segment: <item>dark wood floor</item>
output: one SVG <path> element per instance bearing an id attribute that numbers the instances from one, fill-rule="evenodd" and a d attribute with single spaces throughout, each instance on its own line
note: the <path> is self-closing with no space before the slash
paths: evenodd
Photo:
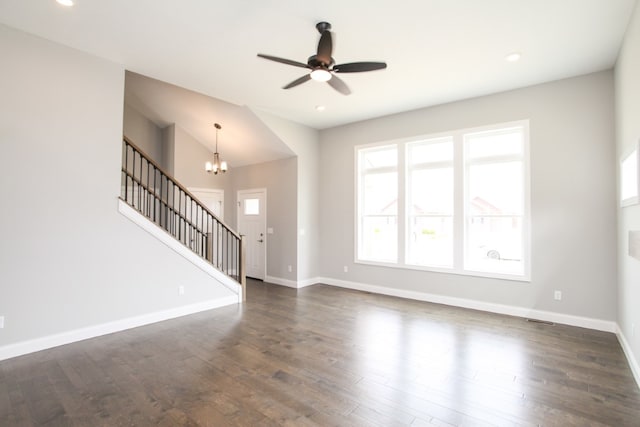
<path id="1" fill-rule="evenodd" d="M 229 307 L 172 320 L 0 362 L 0 426 L 56 425 L 92 426 L 259 425 L 382 426 L 485 426 L 489 425 L 600 426 L 640 426 L 640 394 L 615 335 L 578 328 L 538 324 L 515 318 L 317 285 L 297 290 L 252 281 L 248 286 L 248 301 L 243 307 Z"/>

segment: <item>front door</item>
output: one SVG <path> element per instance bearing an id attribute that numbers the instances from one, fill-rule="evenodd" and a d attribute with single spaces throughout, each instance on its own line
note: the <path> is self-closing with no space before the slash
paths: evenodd
<path id="1" fill-rule="evenodd" d="M 238 191 L 238 230 L 240 234 L 244 236 L 245 250 L 245 264 L 246 276 L 262 280 L 265 280 L 266 252 L 266 189 L 253 189 L 251 190 L 242 190 Z"/>

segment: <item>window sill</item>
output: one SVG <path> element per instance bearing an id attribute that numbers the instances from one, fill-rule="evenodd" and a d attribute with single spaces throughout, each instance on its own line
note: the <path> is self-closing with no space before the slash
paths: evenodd
<path id="1" fill-rule="evenodd" d="M 356 264 L 406 270 L 419 271 L 435 273 L 448 274 L 483 278 L 487 278 L 519 282 L 530 283 L 531 281 L 530 275 L 518 275 L 495 273 L 479 271 L 452 269 L 454 268 L 443 268 L 423 266 L 404 264 L 399 264 L 362 260 L 356 260 L 353 261 Z"/>

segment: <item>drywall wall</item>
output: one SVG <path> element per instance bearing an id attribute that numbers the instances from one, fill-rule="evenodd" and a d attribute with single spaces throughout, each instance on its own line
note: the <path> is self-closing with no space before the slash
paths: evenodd
<path id="1" fill-rule="evenodd" d="M 268 277 L 296 281 L 296 264 L 297 250 L 296 226 L 297 216 L 296 199 L 297 185 L 296 179 L 297 173 L 297 160 L 294 156 L 290 158 L 231 169 L 227 173 L 230 185 L 225 190 L 225 217 L 228 224 L 237 230 L 237 191 L 242 190 L 265 188 L 267 192 L 267 227 L 273 229 L 273 234 L 267 234 L 266 238 L 267 248 L 267 258 L 266 273 Z M 292 272 L 288 272 L 288 265 L 292 265 Z"/>
<path id="2" fill-rule="evenodd" d="M 628 27 L 623 45 L 615 68 L 616 132 L 617 161 L 640 141 L 640 54 L 640 5 L 637 4 Z M 634 355 L 636 373 L 636 377 L 640 382 L 640 372 L 638 368 L 640 361 L 640 261 L 629 255 L 629 231 L 640 231 L 640 205 L 618 208 L 618 324 L 624 336 Z"/>
<path id="3" fill-rule="evenodd" d="M 186 187 L 210 188 L 225 189 L 227 182 L 227 174 L 215 174 L 206 172 L 205 167 L 205 162 L 213 160 L 213 153 L 209 150 L 201 143 L 179 126 L 175 124 L 167 128 L 167 132 L 173 130 L 174 134 L 174 157 L 173 170 L 175 179 Z"/>
<path id="4" fill-rule="evenodd" d="M 166 173 L 171 176 L 175 176 L 174 163 L 175 165 L 175 123 L 167 126 L 161 130 L 162 146 L 162 161 L 161 166 Z"/>
<path id="5" fill-rule="evenodd" d="M 522 89 L 404 113 L 321 131 L 320 164 L 332 166 L 323 174 L 320 194 L 321 240 L 321 275 L 328 278 L 408 291 L 425 293 L 611 321 L 616 319 L 616 241 L 613 94 L 613 75 L 611 70 Z M 380 267 L 354 263 L 354 146 L 363 144 L 517 120 L 530 119 L 532 246 L 532 278 L 531 283 Z M 563 301 L 553 300 L 554 289 L 563 291 Z M 343 266 L 348 266 L 349 273 L 343 272 Z"/>
<path id="6" fill-rule="evenodd" d="M 0 191 L 3 195 L 3 206 L 0 213 L 0 315 L 5 317 L 5 326 L 0 331 L 0 347 L 112 322 L 234 296 L 231 292 L 147 233 L 118 212 L 123 122 L 124 70 L 121 66 L 7 27 L 0 25 L 0 51 L 3 57 L 2 76 L 0 80 L 0 139 L 3 154 L 0 158 Z M 185 286 L 185 295 L 178 296 L 179 285 Z"/>
<path id="7" fill-rule="evenodd" d="M 155 162 L 162 167 L 163 163 L 162 130 L 150 120 L 133 107 L 125 103 L 124 106 L 124 113 L 123 134 L 134 144 L 146 154 Z"/>
<path id="8" fill-rule="evenodd" d="M 289 121 L 261 111 L 253 111 L 296 155 L 298 160 L 297 177 L 297 242 L 298 250 L 296 279 L 299 285 L 313 284 L 319 273 L 320 244 L 319 192 L 320 184 L 319 153 L 319 132 L 314 129 Z"/>

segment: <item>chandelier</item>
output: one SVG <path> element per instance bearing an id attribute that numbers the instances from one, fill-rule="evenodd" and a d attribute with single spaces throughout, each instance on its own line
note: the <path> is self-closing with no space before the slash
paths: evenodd
<path id="1" fill-rule="evenodd" d="M 221 128 L 221 124 L 215 123 L 214 125 L 216 129 L 216 145 L 213 162 L 206 162 L 205 166 L 205 170 L 209 173 L 213 172 L 216 176 L 219 172 L 225 173 L 228 168 L 226 161 L 221 160 L 218 151 L 218 132 Z"/>

